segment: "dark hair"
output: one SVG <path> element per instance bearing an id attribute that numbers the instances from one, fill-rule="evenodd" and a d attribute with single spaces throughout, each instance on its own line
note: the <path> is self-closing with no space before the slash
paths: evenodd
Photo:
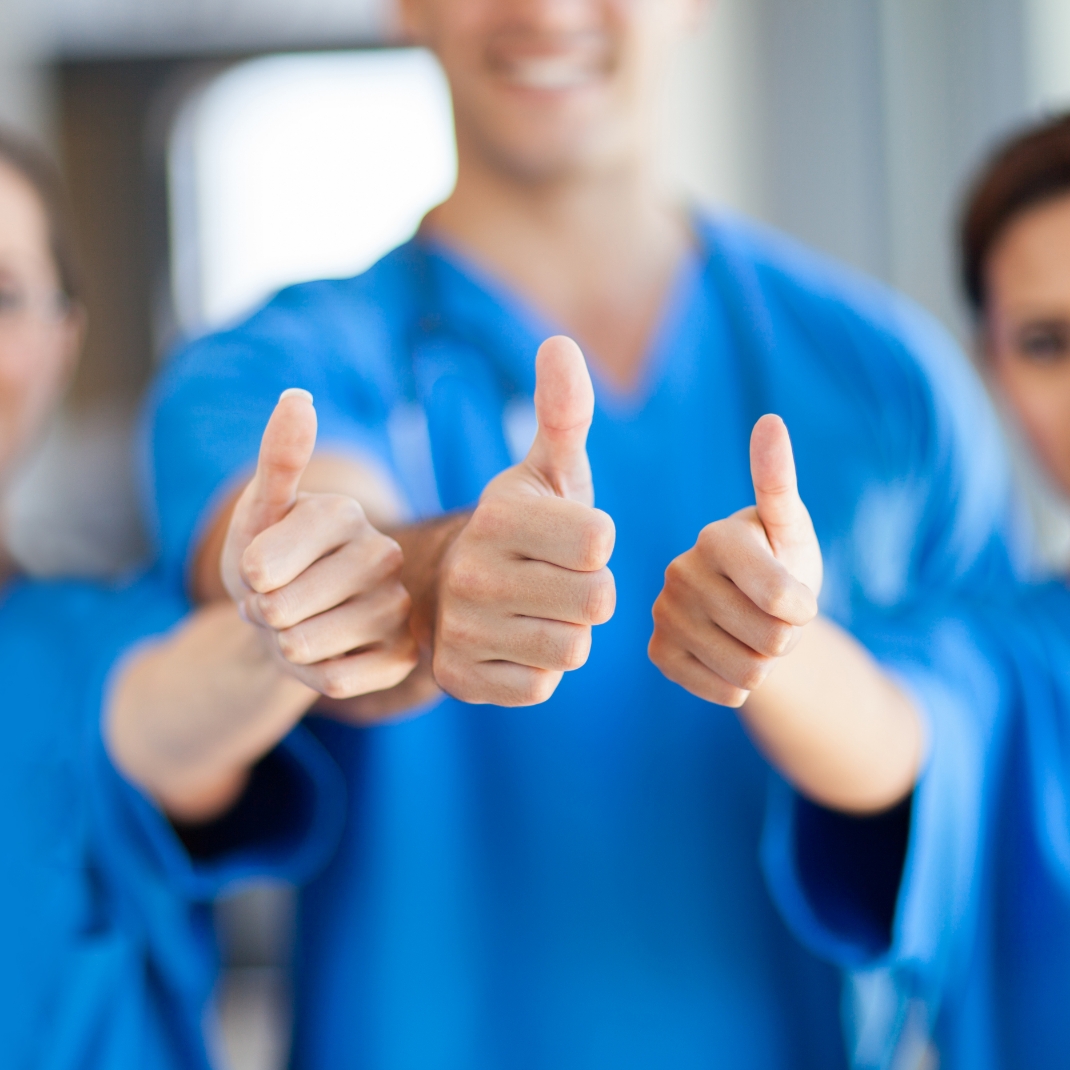
<path id="1" fill-rule="evenodd" d="M 1070 192 L 1070 114 L 1055 117 L 1021 131 L 999 146 L 975 179 L 965 203 L 960 224 L 960 272 L 966 295 L 975 314 L 983 314 L 985 306 L 985 262 L 994 245 L 1010 222 L 1024 211 L 1042 202 Z"/>
<path id="2" fill-rule="evenodd" d="M 45 151 L 25 136 L 0 127 L 0 164 L 5 164 L 22 176 L 35 191 L 44 209 L 49 230 L 50 248 L 64 296 L 71 301 L 79 300 L 81 294 L 79 274 L 75 247 L 71 205 L 64 183 L 56 166 Z"/>

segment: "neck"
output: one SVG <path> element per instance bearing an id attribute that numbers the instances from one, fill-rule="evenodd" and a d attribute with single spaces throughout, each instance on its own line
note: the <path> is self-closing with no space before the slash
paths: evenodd
<path id="1" fill-rule="evenodd" d="M 588 351 L 588 358 L 606 376 L 625 387 L 635 380 L 668 288 L 690 240 L 685 216 L 662 193 L 650 169 L 638 164 L 541 182 L 524 180 L 488 165 L 466 149 L 462 140 L 457 187 L 451 197 L 427 217 L 427 229 L 472 257 L 506 282 L 545 317 L 576 338 Z"/>

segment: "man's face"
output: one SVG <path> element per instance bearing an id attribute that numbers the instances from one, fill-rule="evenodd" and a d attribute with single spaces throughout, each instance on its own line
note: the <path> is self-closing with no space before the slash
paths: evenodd
<path id="1" fill-rule="evenodd" d="M 432 48 L 445 68 L 452 88 L 460 154 L 475 153 L 483 162 L 523 180 L 540 181 L 624 165 L 644 150 L 649 120 L 657 105 L 660 75 L 678 36 L 697 16 L 703 0 L 403 0 L 404 24 L 415 40 Z"/>

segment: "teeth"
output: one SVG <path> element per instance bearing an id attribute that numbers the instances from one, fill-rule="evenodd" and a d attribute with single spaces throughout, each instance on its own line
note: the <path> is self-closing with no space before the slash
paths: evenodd
<path id="1" fill-rule="evenodd" d="M 569 89 L 588 83 L 596 78 L 596 73 L 588 63 L 578 62 L 573 59 L 554 57 L 550 58 L 528 59 L 511 62 L 509 69 L 510 80 L 525 88 L 545 90 Z"/>

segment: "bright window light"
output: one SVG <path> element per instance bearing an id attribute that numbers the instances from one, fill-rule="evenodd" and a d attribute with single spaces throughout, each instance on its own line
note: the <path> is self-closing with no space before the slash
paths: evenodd
<path id="1" fill-rule="evenodd" d="M 359 273 L 413 233 L 425 211 L 449 195 L 457 173 L 448 85 L 434 59 L 422 49 L 389 50 L 274 56 L 249 61 L 218 77 L 186 103 L 174 130 L 170 152 L 172 267 L 175 302 L 182 331 L 193 334 L 233 321 L 284 285 L 316 278 L 343 277 Z"/>

